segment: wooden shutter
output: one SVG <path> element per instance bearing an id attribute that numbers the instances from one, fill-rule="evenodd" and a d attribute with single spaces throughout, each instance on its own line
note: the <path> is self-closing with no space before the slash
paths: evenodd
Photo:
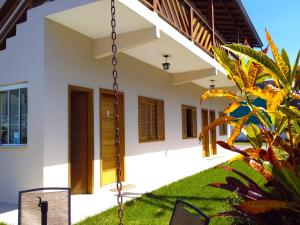
<path id="1" fill-rule="evenodd" d="M 162 140 L 166 139 L 165 138 L 165 127 L 164 110 L 164 101 L 158 100 L 156 104 L 157 108 L 157 139 Z"/>
<path id="2" fill-rule="evenodd" d="M 139 140 L 140 142 L 144 142 L 158 140 L 164 140 L 165 138 L 164 112 L 164 102 L 161 100 L 153 99 L 140 96 L 139 97 L 138 109 L 139 111 Z"/>
<path id="3" fill-rule="evenodd" d="M 138 109 L 139 111 L 139 140 L 140 142 L 147 141 L 148 139 L 147 128 L 148 124 L 147 117 L 147 104 L 142 97 L 139 97 Z"/>
<path id="4" fill-rule="evenodd" d="M 158 128 L 157 119 L 157 106 L 155 101 L 150 101 L 149 104 L 150 109 L 149 124 L 150 124 L 149 137 L 150 140 L 154 140 L 157 139 L 157 126 Z"/>
<path id="5" fill-rule="evenodd" d="M 187 138 L 187 123 L 186 110 L 186 106 L 184 105 L 182 105 L 182 136 L 184 139 Z"/>
<path id="6" fill-rule="evenodd" d="M 193 137 L 197 137 L 197 112 L 196 107 L 193 107 L 192 110 L 192 121 L 193 133 Z"/>

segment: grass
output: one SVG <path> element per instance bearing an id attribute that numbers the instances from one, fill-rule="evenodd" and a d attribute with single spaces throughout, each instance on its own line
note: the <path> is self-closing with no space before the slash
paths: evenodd
<path id="1" fill-rule="evenodd" d="M 230 175 L 234 176 L 232 173 L 225 171 L 221 168 L 212 168 L 163 187 L 153 192 L 143 195 L 139 198 L 125 203 L 124 223 L 132 225 L 168 225 L 176 198 L 177 199 L 184 200 L 202 209 L 206 214 L 210 215 L 230 209 L 228 199 L 237 197 L 234 193 L 206 186 L 208 184 L 214 182 L 224 182 L 226 176 Z M 117 224 L 117 210 L 115 207 L 93 217 L 89 217 L 77 225 L 108 225 Z M 241 161 L 238 161 L 231 164 L 231 166 L 246 174 L 261 185 L 263 184 L 264 180 L 262 176 L 251 169 L 248 165 Z M 231 225 L 233 221 L 231 218 L 217 218 L 212 220 L 210 224 L 215 225 Z"/>

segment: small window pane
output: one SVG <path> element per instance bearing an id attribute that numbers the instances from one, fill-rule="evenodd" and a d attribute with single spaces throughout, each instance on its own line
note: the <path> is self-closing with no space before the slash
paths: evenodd
<path id="1" fill-rule="evenodd" d="M 187 125 L 186 123 L 187 131 L 187 137 L 193 137 L 193 129 L 192 124 L 193 126 L 192 115 L 192 109 L 188 108 L 186 110 L 186 121 Z"/>
<path id="2" fill-rule="evenodd" d="M 20 115 L 21 119 L 20 126 L 21 127 L 20 134 L 20 143 L 23 144 L 27 144 L 27 106 L 27 90 L 28 89 L 24 88 L 20 90 Z"/>
<path id="3" fill-rule="evenodd" d="M 9 144 L 20 144 L 20 110 L 19 105 L 19 89 L 15 90 L 13 90 L 9 91 Z"/>
<path id="4" fill-rule="evenodd" d="M 1 91 L 0 94 L 0 145 L 3 144 L 8 144 L 8 91 Z"/>
<path id="5" fill-rule="evenodd" d="M 190 138 L 196 138 L 197 136 L 197 110 L 195 106 L 182 105 L 181 109 L 182 111 L 182 135 L 183 139 Z"/>

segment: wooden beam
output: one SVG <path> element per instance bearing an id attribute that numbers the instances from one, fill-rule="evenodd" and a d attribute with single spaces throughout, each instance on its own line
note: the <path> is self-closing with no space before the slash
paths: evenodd
<path id="1" fill-rule="evenodd" d="M 216 46 L 215 37 L 215 22 L 214 7 L 214 0 L 209 1 L 211 2 L 211 11 L 212 23 L 212 27 L 213 41 L 213 46 Z M 214 56 L 215 58 L 215 55 Z"/>
<path id="2" fill-rule="evenodd" d="M 159 39 L 160 37 L 160 32 L 156 27 L 152 27 L 146 29 L 124 33 L 118 34 L 117 40 L 116 41 L 118 48 L 118 52 L 121 52 L 131 48 L 146 44 L 154 41 Z M 111 37 L 110 36 L 106 37 L 100 38 L 93 40 L 93 54 L 95 59 L 98 59 L 111 55 Z"/>
<path id="3" fill-rule="evenodd" d="M 217 70 L 214 68 L 210 68 L 212 69 L 206 69 L 194 71 L 179 73 L 175 73 L 171 75 L 171 81 L 174 86 L 182 84 L 191 82 L 206 77 L 216 76 L 217 74 Z"/>

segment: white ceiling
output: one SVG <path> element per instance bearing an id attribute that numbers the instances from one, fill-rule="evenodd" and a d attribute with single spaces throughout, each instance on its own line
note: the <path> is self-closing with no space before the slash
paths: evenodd
<path id="1" fill-rule="evenodd" d="M 203 60 L 202 60 L 196 55 L 190 52 L 187 48 L 180 44 L 175 40 L 162 32 L 160 34 L 160 38 L 157 40 L 125 51 L 125 53 L 131 56 L 148 63 L 149 64 L 162 69 L 162 63 L 165 62 L 164 55 L 170 55 L 168 62 L 171 64 L 170 69 L 168 72 L 173 73 L 179 73 L 189 71 L 201 70 L 211 68 L 213 67 Z"/>
<path id="2" fill-rule="evenodd" d="M 167 72 L 174 73 L 178 73 L 190 71 L 194 71 L 213 68 L 213 66 L 201 58 L 171 36 L 169 36 L 161 30 L 160 33 L 160 38 L 154 41 L 125 50 L 124 53 L 158 68 L 162 69 L 162 64 L 164 61 L 163 55 L 167 54 L 170 55 L 169 61 L 171 64 L 170 70 Z M 52 20 L 67 27 L 93 39 L 104 37 L 109 37 L 111 32 L 110 17 L 110 1 L 106 0 L 100 0 L 95 2 L 50 15 L 46 17 Z M 116 16 L 117 24 L 117 34 L 154 27 L 154 25 L 141 16 L 136 13 L 123 4 L 116 0 L 117 8 L 117 12 Z M 219 74 L 221 75 L 203 78 L 193 82 L 204 87 L 209 87 L 210 81 L 212 79 L 217 80 L 216 85 L 217 87 L 232 86 L 231 82 L 227 80 L 226 76 Z"/>
<path id="3" fill-rule="evenodd" d="M 51 15 L 46 17 L 54 21 L 89 37 L 93 39 L 109 36 L 111 32 L 111 25 L 110 20 L 111 16 L 110 5 L 110 1 L 105 0 L 101 0 L 96 2 L 84 5 L 64 11 L 57 13 Z M 116 15 L 117 27 L 117 33 L 124 33 L 143 29 L 152 27 L 153 25 L 135 13 L 127 7 L 117 1 L 116 4 L 117 11 Z"/>
<path id="4" fill-rule="evenodd" d="M 194 81 L 192 82 L 203 87 L 207 88 L 207 89 L 209 88 L 211 84 L 211 80 L 214 80 L 215 87 L 218 88 L 229 87 L 234 86 L 234 82 L 230 81 L 225 75 L 221 74 L 217 74 L 217 75 L 209 77 L 202 78 Z"/>

